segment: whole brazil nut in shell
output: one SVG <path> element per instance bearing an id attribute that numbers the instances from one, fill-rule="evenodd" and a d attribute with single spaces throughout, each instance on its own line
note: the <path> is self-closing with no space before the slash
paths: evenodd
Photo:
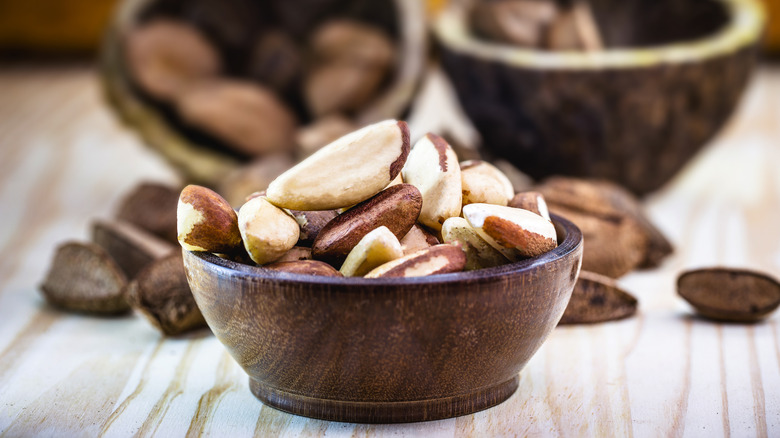
<path id="1" fill-rule="evenodd" d="M 319 150 L 280 176 L 269 185 L 266 194 L 270 202 L 280 207 L 299 210 L 321 210 L 343 208 L 362 202 L 384 189 L 400 172 L 408 156 L 410 147 L 408 124 L 402 121 L 388 120 L 367 126 L 338 139 Z"/>
<path id="2" fill-rule="evenodd" d="M 506 175 L 490 163 L 480 160 L 471 160 L 460 163 L 461 178 L 462 184 L 462 201 L 463 205 L 475 203 L 485 203 L 505 206 L 514 195 L 514 189 L 511 182 Z"/>
<path id="3" fill-rule="evenodd" d="M 768 316 L 780 306 L 780 283 L 775 279 L 763 273 L 740 269 L 718 267 L 693 270 L 682 273 L 677 280 L 677 292 L 683 298 L 694 308 L 699 315 L 710 319 L 741 322 L 752 322 L 760 320 Z"/>
<path id="4" fill-rule="evenodd" d="M 320 231 L 312 246 L 313 258 L 327 262 L 337 266 L 343 262 L 349 253 L 367 233 L 381 226 L 386 226 L 399 240 L 408 233 L 417 220 L 423 203 L 421 194 L 415 187 L 409 184 L 400 184 L 389 187 L 372 198 L 357 205 L 331 221 Z"/>
<path id="5" fill-rule="evenodd" d="M 384 264 L 374 269 L 364 276 L 367 278 L 408 277 L 415 277 L 442 274 L 462 271 L 466 263 L 466 254 L 456 245 L 442 244 L 427 248 Z"/>
<path id="6" fill-rule="evenodd" d="M 503 254 L 509 256 L 513 262 L 520 257 L 533 257 L 554 249 L 557 245 L 557 235 L 553 224 L 538 214 L 526 210 L 509 207 L 478 203 L 468 205 L 463 207 L 463 215 L 472 227 L 489 243 L 495 248 L 501 250 Z M 513 257 L 512 252 L 517 254 Z"/>
<path id="7" fill-rule="evenodd" d="M 386 226 L 381 226 L 366 234 L 350 252 L 339 270 L 345 277 L 362 276 L 378 266 L 403 256 L 404 255 L 399 240 Z"/>
<path id="8" fill-rule="evenodd" d="M 238 216 L 238 225 L 246 250 L 253 261 L 261 265 L 272 262 L 277 260 L 294 247 L 299 238 L 300 229 L 298 223 L 287 213 L 269 202 L 266 198 L 261 196 L 248 201 L 240 208 Z"/>
<path id="9" fill-rule="evenodd" d="M 423 207 L 420 215 L 419 222 L 438 231 L 447 218 L 461 215 L 462 187 L 460 168 L 456 155 L 448 143 L 442 138 L 437 135 L 429 133 L 420 140 L 416 142 L 403 169 L 402 174 L 404 182 L 416 186 L 421 192 L 423 199 Z"/>
<path id="10" fill-rule="evenodd" d="M 215 192 L 205 187 L 194 185 L 187 185 L 180 194 L 177 210 L 177 219 L 178 241 L 183 248 L 192 251 L 204 251 L 216 253 L 229 253 L 241 244 L 241 237 L 238 226 L 238 219 L 235 211 L 224 198 Z"/>

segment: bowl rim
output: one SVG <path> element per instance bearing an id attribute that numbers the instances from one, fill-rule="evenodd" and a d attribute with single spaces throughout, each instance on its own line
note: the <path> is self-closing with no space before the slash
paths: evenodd
<path id="1" fill-rule="evenodd" d="M 582 51 L 551 51 L 520 47 L 502 43 L 493 42 L 477 37 L 467 24 L 466 13 L 473 0 L 461 0 L 452 2 L 434 19 L 433 32 L 441 44 L 458 53 L 489 61 L 499 61 L 514 66 L 535 69 L 578 69 L 629 68 L 645 67 L 661 64 L 681 64 L 697 62 L 737 51 L 760 42 L 766 20 L 766 12 L 759 0 L 711 0 L 724 6 L 730 18 L 727 24 L 710 36 L 697 39 L 640 48 L 624 48 L 590 52 Z"/>
<path id="2" fill-rule="evenodd" d="M 532 271 L 554 261 L 562 259 L 577 251 L 583 244 L 583 236 L 581 230 L 569 220 L 554 214 L 549 214 L 556 227 L 567 234 L 555 249 L 535 257 L 494 267 L 470 271 L 409 278 L 396 278 L 330 277 L 277 271 L 240 263 L 225 259 L 211 253 L 183 250 L 217 273 L 233 277 L 240 277 L 256 281 L 272 281 L 278 283 L 301 284 L 311 284 L 354 287 L 377 286 L 410 286 L 440 284 L 484 282 L 499 279 L 509 274 L 515 274 Z"/>

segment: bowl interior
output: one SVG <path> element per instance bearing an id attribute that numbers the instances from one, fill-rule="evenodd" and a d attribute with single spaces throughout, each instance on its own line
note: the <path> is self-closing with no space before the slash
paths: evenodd
<path id="1" fill-rule="evenodd" d="M 206 252 L 192 252 L 191 254 L 216 271 L 225 275 L 235 275 L 288 283 L 293 282 L 305 284 L 345 285 L 354 286 L 421 285 L 433 283 L 455 283 L 484 280 L 502 276 L 509 273 L 518 273 L 538 268 L 552 261 L 563 258 L 580 249 L 582 245 L 582 234 L 578 227 L 563 217 L 551 214 L 558 238 L 558 246 L 553 250 L 538 256 L 499 266 L 478 270 L 422 277 L 404 278 L 382 278 L 368 279 L 360 277 L 331 277 L 283 272 L 235 262 Z"/>

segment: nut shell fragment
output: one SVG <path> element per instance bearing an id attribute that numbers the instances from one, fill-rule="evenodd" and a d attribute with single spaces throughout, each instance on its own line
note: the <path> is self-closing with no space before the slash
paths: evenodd
<path id="1" fill-rule="evenodd" d="M 637 310 L 638 302 L 636 298 L 619 288 L 614 280 L 608 277 L 587 271 L 581 271 L 573 291 L 572 296 L 559 324 L 577 324 L 596 323 L 621 319 L 634 315 Z"/>
<path id="2" fill-rule="evenodd" d="M 752 322 L 760 320 L 768 316 L 780 306 L 780 283 L 775 279 L 763 273 L 748 270 L 725 268 L 707 268 L 684 272 L 677 278 L 677 293 L 688 302 L 702 316 L 710 319 L 741 322 Z"/>
<path id="3" fill-rule="evenodd" d="M 114 314 L 126 312 L 129 308 L 124 292 L 127 281 L 126 277 L 120 268 L 102 247 L 93 243 L 66 242 L 57 248 L 50 268 L 40 288 L 48 303 L 56 307 L 71 311 L 105 314 Z"/>
<path id="4" fill-rule="evenodd" d="M 122 199 L 116 214 L 116 218 L 130 223 L 172 243 L 177 243 L 177 206 L 181 189 L 164 184 L 153 182 L 143 182 L 137 186 Z"/>
<path id="5" fill-rule="evenodd" d="M 95 220 L 92 226 L 92 240 L 106 250 L 111 257 L 123 271 L 128 279 L 133 279 L 146 265 L 175 251 L 179 248 L 166 241 L 131 224 L 121 221 L 115 221 Z"/>
<path id="6" fill-rule="evenodd" d="M 181 252 L 164 257 L 154 262 L 143 269 L 128 287 L 128 300 L 133 308 L 142 315 L 165 335 L 176 335 L 200 328 L 206 327 L 206 323 L 195 301 L 188 283 Z"/>

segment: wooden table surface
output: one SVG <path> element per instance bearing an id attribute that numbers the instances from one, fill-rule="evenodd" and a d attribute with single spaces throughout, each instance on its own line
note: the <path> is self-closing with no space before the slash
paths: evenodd
<path id="1" fill-rule="evenodd" d="M 635 318 L 599 325 L 558 328 L 521 373 L 520 389 L 502 405 L 471 415 L 435 422 L 395 425 L 364 425 L 318 421 L 287 414 L 263 405 L 248 392 L 247 377 L 211 334 L 165 339 L 140 317 L 100 318 L 64 314 L 45 305 L 37 289 L 57 243 L 70 239 L 87 239 L 90 219 L 110 216 L 121 195 L 143 179 L 177 182 L 176 174 L 118 123 L 104 105 L 95 73 L 88 67 L 33 68 L 0 66 L 0 291 L 0 436 L 195 436 L 487 436 L 780 436 L 780 312 L 756 325 L 719 324 L 695 318 L 675 292 L 675 277 L 684 269 L 708 265 L 725 265 L 758 268 L 780 277 L 780 68 L 761 67 L 736 115 L 719 137 L 664 189 L 645 200 L 648 213 L 679 249 L 658 269 L 628 274 L 619 283 L 640 298 L 640 311 Z M 429 84 L 429 96 L 436 96 L 435 80 Z M 426 111 L 440 112 L 429 102 Z"/>

